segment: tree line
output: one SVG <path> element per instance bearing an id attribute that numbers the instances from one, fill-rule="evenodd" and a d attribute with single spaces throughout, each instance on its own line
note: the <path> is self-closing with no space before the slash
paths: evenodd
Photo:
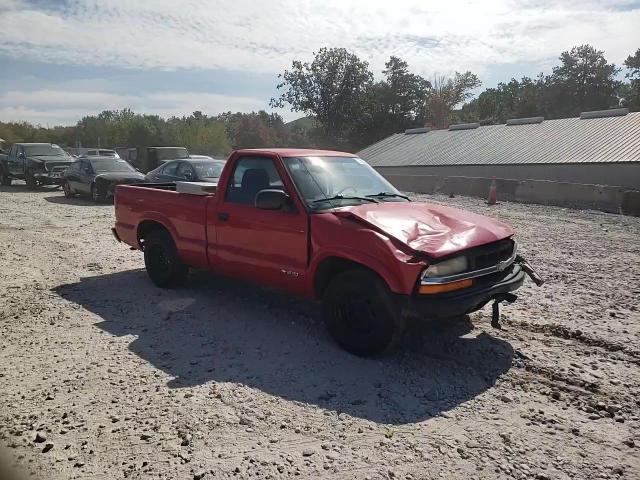
<path id="1" fill-rule="evenodd" d="M 262 111 L 246 113 L 228 112 L 213 116 L 197 111 L 188 116 L 164 119 L 156 115 L 137 114 L 127 109 L 116 111 L 109 110 L 82 118 L 75 126 L 46 128 L 25 123 L 0 123 L 0 137 L 9 142 L 51 142 L 69 146 L 77 145 L 111 147 L 121 146 L 174 145 L 186 146 L 193 153 L 225 155 L 232 149 L 275 146 L 335 148 L 354 151 L 408 128 L 426 126 L 445 128 L 452 123 L 475 122 L 485 125 L 504 123 L 509 118 L 540 116 L 550 119 L 576 116 L 583 111 L 625 106 L 632 111 L 640 111 L 640 48 L 626 59 L 622 67 L 607 61 L 603 53 L 590 45 L 580 45 L 560 54 L 558 64 L 547 74 L 511 80 L 486 89 L 474 98 L 474 92 L 482 85 L 478 76 L 469 71 L 428 79 L 411 72 L 408 63 L 399 57 L 391 56 L 382 72 L 382 78 L 376 81 L 368 63 L 344 48 L 324 48 L 317 52 L 311 62 L 296 61 L 279 76 L 278 95 L 269 102 L 273 108 L 288 108 L 306 116 L 287 125 L 279 114 Z"/>
<path id="2" fill-rule="evenodd" d="M 74 126 L 58 126 L 50 128 L 35 126 L 26 122 L 0 123 L 0 137 L 9 143 L 22 142 L 52 142 L 66 147 L 85 146 L 108 148 L 123 146 L 165 146 L 169 145 L 186 146 L 191 153 L 224 156 L 235 148 L 254 148 L 266 146 L 288 146 L 294 144 L 301 145 L 305 144 L 304 133 L 294 128 L 287 127 L 280 115 L 262 111 L 246 113 L 238 112 L 228 112 L 213 116 L 209 116 L 198 111 L 188 116 L 165 118 L 155 115 L 137 114 L 128 109 L 115 111 L 107 110 L 95 115 L 85 116 Z"/>
<path id="3" fill-rule="evenodd" d="M 477 122 L 484 125 L 503 123 L 510 118 L 537 116 L 553 119 L 577 116 L 582 111 L 607 109 L 624 105 L 634 111 L 640 110 L 640 49 L 626 59 L 624 80 L 619 79 L 623 69 L 606 60 L 604 53 L 589 45 L 580 45 L 562 53 L 559 58 L 559 64 L 548 74 L 541 73 L 535 78 L 512 79 L 493 88 L 488 88 L 472 99 L 475 90 L 482 85 L 479 79 L 473 72 L 454 73 L 452 77 L 436 76 L 430 80 L 410 72 L 407 62 L 393 55 L 386 64 L 382 79 L 376 82 L 367 62 L 342 48 L 321 49 L 310 63 L 296 61 L 281 76 L 280 95 L 270 101 L 273 107 L 289 106 L 294 111 L 302 112 L 316 119 L 318 123 L 317 141 L 357 149 L 410 127 L 429 126 L 435 128 L 445 128 L 453 122 Z"/>

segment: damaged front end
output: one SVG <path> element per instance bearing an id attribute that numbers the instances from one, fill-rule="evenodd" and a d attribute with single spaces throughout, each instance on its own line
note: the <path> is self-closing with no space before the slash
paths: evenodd
<path id="1" fill-rule="evenodd" d="M 34 178 L 39 185 L 56 185 L 60 186 L 62 182 L 64 171 L 70 166 L 71 162 L 55 162 L 47 161 L 49 162 L 31 161 L 29 169 Z"/>
<path id="2" fill-rule="evenodd" d="M 543 279 L 523 257 L 517 253 L 517 244 L 511 239 L 506 239 L 501 241 L 475 248 L 435 263 L 426 268 L 420 278 L 414 293 L 409 300 L 409 309 L 411 313 L 430 318 L 448 318 L 468 314 L 478 310 L 493 300 L 492 326 L 499 328 L 499 303 L 504 302 L 511 303 L 518 298 L 513 292 L 522 285 L 527 275 L 538 287 L 544 283 Z"/>

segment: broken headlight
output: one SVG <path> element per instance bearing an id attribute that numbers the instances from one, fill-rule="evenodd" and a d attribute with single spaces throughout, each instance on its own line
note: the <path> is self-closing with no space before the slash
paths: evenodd
<path id="1" fill-rule="evenodd" d="M 466 271 L 468 267 L 468 260 L 466 256 L 458 256 L 429 266 L 425 271 L 422 278 L 435 277 L 441 277 L 453 275 Z"/>

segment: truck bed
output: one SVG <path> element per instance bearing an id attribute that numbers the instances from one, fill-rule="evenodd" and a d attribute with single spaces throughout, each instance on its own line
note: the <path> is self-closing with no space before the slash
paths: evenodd
<path id="1" fill-rule="evenodd" d="M 177 192 L 175 183 L 155 184 L 120 185 L 116 187 L 115 203 L 116 223 L 116 230 L 121 240 L 135 248 L 140 248 L 139 237 L 142 230 L 152 227 L 154 222 L 163 226 L 170 231 L 184 262 L 197 267 L 208 268 L 206 253 L 207 249 L 206 220 L 207 204 L 215 199 L 215 194 L 197 195 Z"/>

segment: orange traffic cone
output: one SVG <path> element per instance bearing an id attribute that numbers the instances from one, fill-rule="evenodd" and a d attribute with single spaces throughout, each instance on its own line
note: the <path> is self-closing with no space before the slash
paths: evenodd
<path id="1" fill-rule="evenodd" d="M 488 205 L 495 205 L 497 202 L 496 183 L 495 178 L 493 178 L 490 187 L 487 201 Z"/>

